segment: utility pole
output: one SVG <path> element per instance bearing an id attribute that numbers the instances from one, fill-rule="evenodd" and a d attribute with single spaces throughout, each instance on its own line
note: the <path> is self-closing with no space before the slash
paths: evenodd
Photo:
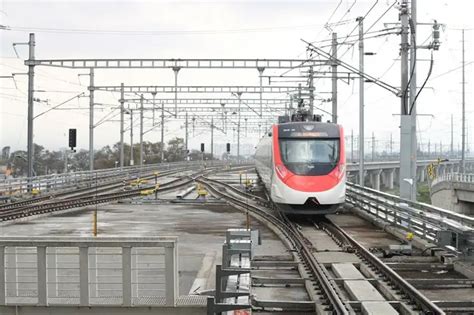
<path id="1" fill-rule="evenodd" d="M 177 106 L 178 90 L 178 73 L 181 68 L 179 67 L 175 67 L 171 68 L 173 69 L 175 77 L 175 119 L 177 116 Z"/>
<path id="2" fill-rule="evenodd" d="M 33 130 L 34 108 L 34 67 L 33 62 L 35 58 L 35 34 L 30 32 L 29 36 L 29 40 L 28 44 L 29 48 L 29 52 L 28 79 L 28 118 L 27 116 L 28 124 L 27 154 L 28 169 L 27 174 L 28 178 L 33 177 L 34 173 L 34 167 L 33 169 L 34 159 L 34 135 Z M 33 188 L 29 185 L 29 190 Z"/>
<path id="3" fill-rule="evenodd" d="M 121 83 L 121 97 L 119 101 L 120 103 L 120 167 L 123 168 L 124 166 L 124 83 Z"/>
<path id="4" fill-rule="evenodd" d="M 376 160 L 375 159 L 375 139 L 374 132 L 372 132 L 372 161 Z"/>
<path id="5" fill-rule="evenodd" d="M 453 114 L 451 114 L 451 135 L 450 152 L 450 156 L 453 157 L 454 151 L 454 147 L 453 147 L 454 145 L 453 140 L 454 142 L 453 131 Z"/>
<path id="6" fill-rule="evenodd" d="M 140 161 L 139 165 L 142 166 L 143 164 L 143 117 L 143 110 L 144 112 L 143 103 L 144 99 L 143 94 L 141 94 L 140 103 L 140 135 L 139 139 L 140 143 L 140 150 L 139 155 Z"/>
<path id="7" fill-rule="evenodd" d="M 408 78 L 409 71 L 408 62 L 409 43 L 408 40 L 409 27 L 408 0 L 402 0 L 400 8 L 401 32 L 401 46 L 400 50 L 401 68 L 401 123 L 400 128 L 401 132 L 400 141 L 400 175 L 399 179 L 400 193 L 400 197 L 409 200 L 415 200 L 416 196 L 413 190 L 415 186 L 415 180 L 412 176 L 411 166 L 412 160 L 417 158 L 412 153 L 412 118 L 410 114 L 410 109 L 411 105 L 407 97 L 409 93 Z"/>
<path id="8" fill-rule="evenodd" d="M 238 114 L 237 133 L 237 162 L 241 161 L 240 160 L 240 132 L 241 114 L 241 98 L 242 92 L 237 92 L 238 98 Z"/>
<path id="9" fill-rule="evenodd" d="M 443 149 L 442 151 L 443 146 L 442 145 L 442 141 L 440 141 L 440 157 L 443 153 Z"/>
<path id="10" fill-rule="evenodd" d="M 213 160 L 214 150 L 214 129 L 213 116 L 211 119 L 211 142 L 210 149 L 211 157 L 210 155 L 211 160 Z"/>
<path id="11" fill-rule="evenodd" d="M 152 126 L 155 126 L 155 108 L 156 96 L 157 92 L 152 92 L 153 102 L 152 118 Z"/>
<path id="12" fill-rule="evenodd" d="M 351 163 L 355 162 L 354 161 L 354 140 L 353 131 L 351 128 Z"/>
<path id="13" fill-rule="evenodd" d="M 259 73 L 260 93 L 259 91 L 260 103 L 260 118 L 262 117 L 263 103 L 262 99 L 263 95 L 263 78 L 262 76 L 265 69 L 264 67 L 258 67 L 257 69 Z"/>
<path id="14" fill-rule="evenodd" d="M 309 68 L 309 110 L 310 116 L 313 116 L 314 110 L 314 85 L 313 72 L 313 68 L 311 65 Z"/>
<path id="15" fill-rule="evenodd" d="M 393 155 L 393 142 L 392 133 L 390 133 L 390 155 Z"/>
<path id="16" fill-rule="evenodd" d="M 431 154 L 431 144 L 429 139 L 428 144 L 428 155 L 430 158 Z"/>
<path id="17" fill-rule="evenodd" d="M 185 115 L 185 149 L 187 153 L 188 147 L 188 112 L 186 112 Z"/>
<path id="18" fill-rule="evenodd" d="M 332 60 L 331 64 L 332 74 L 332 121 L 333 123 L 337 123 L 337 33 L 332 32 Z"/>
<path id="19" fill-rule="evenodd" d="M 410 17 L 412 22 L 410 26 L 411 31 L 410 61 L 410 69 L 411 77 L 409 89 L 409 114 L 411 117 L 411 129 L 410 136 L 411 134 L 410 167 L 410 178 L 412 179 L 411 192 L 411 200 L 416 201 L 417 189 L 416 173 L 417 151 L 417 135 L 416 128 L 417 120 L 416 122 L 417 112 L 416 98 L 417 90 L 416 52 L 417 46 L 416 48 L 417 39 L 416 41 L 417 31 L 417 0 L 411 0 L 411 13 Z"/>
<path id="20" fill-rule="evenodd" d="M 364 59 L 363 24 L 363 17 L 358 17 L 357 19 L 359 26 L 359 85 L 360 83 L 359 90 L 359 185 L 364 186 L 365 179 L 364 172 L 364 79 L 362 75 L 364 72 Z"/>
<path id="21" fill-rule="evenodd" d="M 92 171 L 94 170 L 94 68 L 90 68 L 90 72 L 89 76 L 90 80 L 89 89 L 89 170 Z"/>
<path id="22" fill-rule="evenodd" d="M 465 172 L 465 159 L 466 143 L 465 112 L 465 38 L 464 40 L 465 31 L 466 30 L 462 29 L 462 140 L 461 155 L 461 159 L 460 172 L 463 173 Z"/>
<path id="23" fill-rule="evenodd" d="M 133 112 L 131 108 L 129 108 L 130 120 L 130 166 L 133 166 L 134 164 L 133 146 Z"/>
<path id="24" fill-rule="evenodd" d="M 161 109 L 161 161 L 163 164 L 164 160 L 164 151 L 165 147 L 164 140 L 164 134 L 165 130 L 164 126 L 165 126 L 164 106 L 164 102 L 162 100 Z M 187 146 L 187 137 L 186 139 L 186 148 Z M 187 116 L 187 113 L 186 114 Z"/>

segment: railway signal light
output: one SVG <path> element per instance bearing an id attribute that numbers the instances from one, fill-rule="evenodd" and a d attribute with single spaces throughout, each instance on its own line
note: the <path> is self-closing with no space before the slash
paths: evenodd
<path id="1" fill-rule="evenodd" d="M 205 150 L 205 144 L 203 143 L 201 143 L 201 152 L 204 152 Z"/>
<path id="2" fill-rule="evenodd" d="M 75 129 L 69 129 L 69 146 L 73 151 L 76 146 L 76 142 L 77 130 Z"/>
<path id="3" fill-rule="evenodd" d="M 226 143 L 226 152 L 229 153 L 230 153 L 231 150 L 230 143 Z"/>

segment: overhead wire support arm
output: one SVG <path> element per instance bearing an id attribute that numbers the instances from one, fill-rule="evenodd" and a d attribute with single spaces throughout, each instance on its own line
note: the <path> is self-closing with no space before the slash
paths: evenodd
<path id="1" fill-rule="evenodd" d="M 63 102 L 41 113 L 33 117 L 33 119 L 35 119 L 51 111 L 56 109 L 61 106 L 75 99 L 85 95 L 85 93 L 83 92 L 79 94 L 74 96 L 75 97 L 70 98 Z"/>
<path id="2" fill-rule="evenodd" d="M 372 76 L 365 73 L 361 73 L 358 69 L 337 58 L 333 58 L 330 53 L 327 52 L 302 39 L 302 41 L 308 45 L 308 49 L 312 50 L 325 58 L 329 60 L 333 59 L 341 66 L 346 69 L 379 86 L 392 93 L 397 96 L 401 96 L 401 91 L 397 88 L 391 85 Z"/>

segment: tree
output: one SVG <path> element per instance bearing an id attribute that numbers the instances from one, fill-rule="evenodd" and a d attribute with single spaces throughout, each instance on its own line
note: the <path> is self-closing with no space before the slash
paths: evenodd
<path id="1" fill-rule="evenodd" d="M 185 139 L 176 137 L 168 142 L 168 148 L 166 153 L 165 156 L 168 162 L 180 161 L 184 160 L 185 155 L 184 148 L 184 140 Z"/>

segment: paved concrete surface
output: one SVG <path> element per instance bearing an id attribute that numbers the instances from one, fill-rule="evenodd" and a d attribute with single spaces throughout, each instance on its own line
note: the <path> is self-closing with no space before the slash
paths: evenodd
<path id="1" fill-rule="evenodd" d="M 344 287 L 347 291 L 353 300 L 362 301 L 385 301 L 385 298 L 367 281 L 361 280 L 363 281 L 357 280 L 349 280 L 344 282 Z"/>
<path id="2" fill-rule="evenodd" d="M 200 290 L 213 288 L 214 264 L 221 261 L 221 254 L 226 228 L 245 227 L 245 216 L 227 206 L 220 205 L 178 204 L 143 205 L 119 204 L 111 204 L 97 207 L 98 215 L 98 236 L 178 236 L 179 250 L 180 294 L 188 294 L 199 271 L 201 279 L 205 274 L 209 280 L 205 282 L 204 289 L 202 279 L 199 286 Z M 31 236 L 92 236 L 93 230 L 93 214 L 95 207 L 59 212 L 45 216 L 28 218 L 13 222 L 0 224 L 0 235 Z M 261 230 L 264 243 L 268 248 L 261 251 L 277 250 L 276 254 L 281 254 L 284 248 L 274 234 L 256 221 L 252 221 L 252 226 Z"/>
<path id="3" fill-rule="evenodd" d="M 389 303 L 385 302 L 363 302 L 362 305 L 361 310 L 362 308 L 362 314 L 367 315 L 394 315 L 399 314 Z"/>
<path id="4" fill-rule="evenodd" d="M 353 264 L 343 263 L 340 263 L 336 264 L 332 264 L 332 270 L 337 277 L 344 279 L 365 279 L 365 278 L 362 274 Z"/>

